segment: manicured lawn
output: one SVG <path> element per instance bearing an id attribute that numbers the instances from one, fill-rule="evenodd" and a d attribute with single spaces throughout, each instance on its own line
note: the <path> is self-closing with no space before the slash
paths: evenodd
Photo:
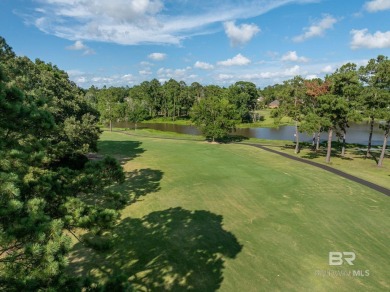
<path id="1" fill-rule="evenodd" d="M 386 155 L 383 166 L 379 168 L 374 158 L 365 158 L 363 152 L 356 150 L 358 147 L 351 147 L 347 149 L 345 157 L 341 157 L 340 153 L 340 149 L 333 148 L 333 151 L 330 164 L 325 163 L 326 151 L 323 146 L 319 152 L 313 151 L 308 147 L 303 148 L 299 154 L 294 154 L 294 150 L 292 146 L 286 147 L 289 144 L 282 145 L 278 145 L 275 141 L 275 145 L 270 143 L 267 145 L 277 146 L 272 149 L 282 152 L 290 153 L 289 154 L 324 164 L 361 178 L 390 189 L 390 160 L 388 155 Z M 380 154 L 379 152 L 375 152 L 374 154 L 377 160 Z M 254 143 L 266 144 L 266 142 L 258 142 L 253 140 Z"/>
<path id="2" fill-rule="evenodd" d="M 161 123 L 168 124 L 187 125 L 191 125 L 191 121 L 189 118 L 185 119 L 181 118 L 176 118 L 174 121 L 172 118 L 166 117 L 167 118 L 162 117 L 158 117 L 152 119 L 143 121 L 142 123 Z"/>
<path id="3" fill-rule="evenodd" d="M 245 128 L 265 127 L 269 128 L 273 128 L 279 126 L 290 125 L 294 125 L 294 123 L 291 118 L 285 117 L 283 117 L 280 121 L 278 125 L 275 124 L 275 120 L 271 116 L 272 109 L 263 109 L 261 110 L 257 110 L 256 112 L 262 116 L 262 121 L 258 121 L 254 123 L 243 123 L 238 125 L 238 127 Z"/>
<path id="4" fill-rule="evenodd" d="M 390 254 L 388 247 L 390 240 L 390 210 L 389 197 L 311 166 L 289 160 L 253 147 L 236 144 L 211 145 L 202 141 L 179 141 L 154 138 L 127 136 L 122 134 L 105 132 L 99 145 L 101 153 L 115 156 L 122 161 L 124 168 L 128 173 L 128 181 L 117 190 L 129 193 L 135 200 L 122 210 L 122 219 L 113 232 L 113 247 L 109 251 L 97 253 L 76 243 L 72 253 L 70 271 L 78 275 L 90 275 L 104 281 L 113 274 L 123 274 L 125 278 L 129 277 L 137 289 L 144 290 L 249 291 L 369 291 L 389 290 Z M 352 251 L 356 253 L 355 265 L 328 266 L 328 253 L 332 251 Z M 339 271 L 350 272 L 351 276 L 316 276 L 317 271 Z M 369 277 L 352 277 L 352 271 L 369 270 Z"/>
<path id="5" fill-rule="evenodd" d="M 293 125 L 294 123 L 291 118 L 285 117 L 282 118 L 278 125 L 275 124 L 274 118 L 271 117 L 271 113 L 272 109 L 263 109 L 255 111 L 262 117 L 262 120 L 254 123 L 242 123 L 237 125 L 238 128 L 249 128 L 262 127 L 273 128 L 279 126 L 289 125 Z M 142 124 L 153 123 L 175 124 L 178 125 L 194 125 L 189 118 L 185 119 L 181 118 L 177 118 L 174 120 L 171 118 L 158 117 L 153 119 L 143 121 Z"/>

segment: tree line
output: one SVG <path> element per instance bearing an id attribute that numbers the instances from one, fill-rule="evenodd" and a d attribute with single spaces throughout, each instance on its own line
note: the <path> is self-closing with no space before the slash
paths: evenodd
<path id="1" fill-rule="evenodd" d="M 286 115 L 294 120 L 296 128 L 295 136 L 296 142 L 295 152 L 298 153 L 300 148 L 299 141 L 299 132 L 313 134 L 313 147 L 318 151 L 320 132 L 328 132 L 326 162 L 330 162 L 332 146 L 332 137 L 334 133 L 342 140 L 341 156 L 345 155 L 348 128 L 351 123 L 361 122 L 365 119 L 369 120 L 370 127 L 367 147 L 365 155 L 369 157 L 372 153 L 372 137 L 375 121 L 378 121 L 379 128 L 383 130 L 384 135 L 382 149 L 377 164 L 382 166 L 386 150 L 390 127 L 390 61 L 387 57 L 380 55 L 376 59 L 372 59 L 364 66 L 358 68 L 356 64 L 348 63 L 342 66 L 332 74 L 327 76 L 323 79 L 306 80 L 299 76 L 284 82 L 283 86 L 279 87 L 280 99 L 280 106 L 274 113 L 274 117 L 279 118 Z"/>
<path id="2" fill-rule="evenodd" d="M 112 121 L 128 121 L 136 124 L 143 120 L 162 117 L 174 120 L 181 118 L 191 118 L 192 122 L 201 129 L 205 136 L 213 140 L 224 137 L 234 130 L 237 123 L 249 123 L 257 121 L 260 117 L 256 110 L 264 108 L 275 99 L 281 104 L 272 114 L 276 123 L 283 117 L 289 117 L 295 122 L 295 152 L 299 153 L 300 147 L 299 134 L 303 132 L 313 134 L 313 146 L 318 152 L 320 141 L 320 132 L 328 132 L 326 163 L 330 161 L 332 146 L 332 137 L 334 133 L 343 141 L 341 155 L 344 157 L 349 124 L 368 119 L 370 126 L 366 156 L 372 155 L 372 134 L 376 121 L 384 132 L 384 141 L 378 165 L 382 165 L 385 154 L 390 125 L 389 111 L 390 77 L 390 62 L 386 56 L 380 55 L 376 58 L 369 60 L 367 64 L 359 67 L 355 64 L 349 62 L 323 78 L 307 79 L 297 76 L 282 83 L 259 89 L 253 82 L 239 81 L 228 87 L 221 87 L 217 85 L 208 85 L 204 86 L 197 82 L 188 85 L 183 81 L 170 80 L 162 84 L 156 79 L 131 87 L 104 87 L 100 89 L 93 86 L 85 92 L 85 97 L 100 114 L 101 121 L 109 124 L 112 130 Z"/>

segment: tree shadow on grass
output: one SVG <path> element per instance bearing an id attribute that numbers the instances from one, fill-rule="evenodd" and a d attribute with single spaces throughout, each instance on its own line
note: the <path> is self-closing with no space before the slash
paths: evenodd
<path id="1" fill-rule="evenodd" d="M 214 214 L 208 211 L 190 211 L 179 207 L 151 213 L 140 219 L 136 218 L 125 218 L 112 232 L 112 246 L 110 250 L 105 252 L 98 252 L 85 248 L 81 243 L 75 246 L 71 255 L 71 271 L 78 276 L 88 276 L 95 281 L 107 282 L 116 279 L 116 287 L 126 287 L 130 284 L 135 290 L 148 291 L 185 291 L 189 290 L 200 291 L 214 291 L 220 288 L 223 279 L 224 257 L 235 258 L 242 248 L 233 234 L 223 229 L 222 216 Z"/>
<path id="2" fill-rule="evenodd" d="M 140 156 L 140 155 L 146 151 L 140 147 L 142 143 L 138 141 L 109 141 L 105 140 L 103 141 L 99 141 L 98 146 L 99 152 L 104 155 L 108 155 L 113 157 L 119 160 L 123 164 Z"/>
<path id="3" fill-rule="evenodd" d="M 245 140 L 249 140 L 250 139 L 246 137 L 241 135 L 236 135 L 230 134 L 218 139 L 217 137 L 216 142 L 226 144 L 232 143 L 241 142 Z M 212 138 L 208 137 L 205 139 L 209 142 L 213 141 L 212 140 Z"/>
<path id="4" fill-rule="evenodd" d="M 149 168 L 145 169 L 137 169 L 130 172 L 126 173 L 126 179 L 121 189 L 122 192 L 128 194 L 128 200 L 127 205 L 135 202 L 147 194 L 156 192 L 160 190 L 160 182 L 163 177 L 163 172 L 159 170 L 155 170 Z"/>
<path id="5" fill-rule="evenodd" d="M 101 194 L 96 194 L 95 196 L 85 195 L 87 196 L 80 195 L 79 197 L 86 203 L 94 205 L 99 205 L 100 207 L 118 210 L 135 202 L 147 194 L 154 193 L 160 190 L 160 182 L 163 177 L 163 172 L 159 170 L 155 170 L 148 168 L 144 169 L 138 169 L 125 173 L 125 180 L 120 184 L 115 184 L 109 188 L 109 192 L 104 192 Z"/>

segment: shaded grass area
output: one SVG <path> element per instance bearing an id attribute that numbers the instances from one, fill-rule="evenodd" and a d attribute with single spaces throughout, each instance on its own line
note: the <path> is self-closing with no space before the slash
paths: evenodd
<path id="1" fill-rule="evenodd" d="M 182 118 L 184 117 L 177 118 L 174 120 L 171 118 L 165 117 L 167 118 L 161 117 L 151 119 L 141 122 L 146 124 L 149 123 L 160 123 L 169 124 L 186 125 L 190 125 L 192 124 L 190 118 Z"/>
<path id="2" fill-rule="evenodd" d="M 135 130 L 133 129 L 123 128 L 113 128 L 113 131 L 123 131 L 131 135 L 138 136 L 142 137 L 142 136 L 146 137 L 155 138 L 167 138 L 178 139 L 187 140 L 200 141 L 204 140 L 204 137 L 199 135 L 182 134 L 174 132 L 155 130 L 156 129 L 144 128 L 141 127 Z M 106 128 L 102 128 L 103 130 L 107 131 L 110 129 Z"/>
<path id="3" fill-rule="evenodd" d="M 223 229 L 222 224 L 222 216 L 203 210 L 191 211 L 176 207 L 150 213 L 142 218 L 124 218 L 115 229 L 111 236 L 115 246 L 107 252 L 98 253 L 87 249 L 79 243 L 74 247 L 75 251 L 72 255 L 72 259 L 77 260 L 84 257 L 82 264 L 78 266 L 86 273 L 88 267 L 93 268 L 89 272 L 102 281 L 118 277 L 130 282 L 135 290 L 146 290 L 150 291 L 161 290 L 179 291 L 178 290 L 214 291 L 219 288 L 223 278 L 222 272 L 224 261 L 221 257 L 233 258 L 239 253 L 242 247 L 233 234 Z"/>
<path id="4" fill-rule="evenodd" d="M 137 290 L 256 291 L 284 290 L 299 291 L 347 291 L 390 290 L 388 275 L 390 270 L 388 244 L 390 240 L 389 202 L 388 197 L 357 184 L 313 167 L 279 157 L 256 148 L 238 144 L 221 144 L 213 145 L 205 142 L 164 140 L 156 138 L 131 137 L 121 134 L 104 132 L 100 146 L 101 153 L 119 155 L 127 173 L 148 169 L 154 172 L 141 172 L 138 182 L 130 179 L 121 187 L 123 192 L 134 197 L 138 188 L 132 189 L 134 184 L 140 187 L 138 200 L 130 202 L 122 211 L 122 220 L 109 237 L 112 248 L 98 253 L 80 244 L 75 245 L 72 252 L 70 271 L 75 275 L 88 275 L 102 282 L 119 275 L 124 282 L 130 281 Z M 355 266 L 328 266 L 328 255 L 329 251 L 354 251 L 356 255 Z M 317 270 L 370 270 L 370 277 L 331 277 L 315 275 Z"/>
<path id="5" fill-rule="evenodd" d="M 389 152 L 386 153 L 383 167 L 377 167 L 377 162 L 380 155 L 380 151 L 372 151 L 372 156 L 368 158 L 365 157 L 366 152 L 361 150 L 367 148 L 362 145 L 354 144 L 347 144 L 345 156 L 341 156 L 341 144 L 334 142 L 332 147 L 331 160 L 330 164 L 325 163 L 326 153 L 326 143 L 321 144 L 321 149 L 318 151 L 313 150 L 310 144 L 302 144 L 301 151 L 297 156 L 303 158 L 311 160 L 343 171 L 369 181 L 390 189 L 390 157 Z M 294 155 L 294 145 L 290 143 L 274 149 Z"/>
<path id="6" fill-rule="evenodd" d="M 287 117 L 283 117 L 278 124 L 275 123 L 274 118 L 271 117 L 271 109 L 262 109 L 255 112 L 260 115 L 260 120 L 253 123 L 241 123 L 236 126 L 239 128 L 245 128 L 264 127 L 271 128 L 288 125 L 293 125 L 293 121 Z M 141 126 L 142 128 L 142 124 L 153 123 L 161 123 L 181 125 L 193 125 L 189 117 L 185 118 L 183 117 L 174 119 L 170 118 L 159 117 L 157 118 L 150 119 L 142 122 Z"/>

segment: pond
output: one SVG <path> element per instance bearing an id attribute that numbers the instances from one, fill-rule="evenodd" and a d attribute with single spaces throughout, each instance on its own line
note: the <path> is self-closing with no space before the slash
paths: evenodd
<path id="1" fill-rule="evenodd" d="M 274 140 L 294 140 L 295 126 L 281 126 L 277 128 L 239 128 L 232 134 L 243 136 L 249 138 L 256 138 Z M 177 133 L 195 135 L 200 135 L 201 133 L 195 126 L 189 125 L 179 125 L 164 123 L 144 123 L 138 124 L 138 128 L 148 128 L 163 131 L 175 132 Z M 361 124 L 352 124 L 347 131 L 347 143 L 354 143 L 366 145 L 368 143 L 369 131 L 369 123 L 363 123 Z M 378 125 L 375 125 L 372 140 L 373 145 L 382 145 L 383 141 L 383 132 Z M 129 128 L 134 128 L 133 123 L 123 122 L 112 123 L 114 127 Z M 311 142 L 312 140 L 312 136 L 301 132 L 300 137 L 300 141 Z M 327 140 L 327 133 L 321 133 L 321 141 Z M 337 140 L 337 138 L 334 134 L 333 140 Z M 388 143 L 389 146 L 390 141 Z"/>

